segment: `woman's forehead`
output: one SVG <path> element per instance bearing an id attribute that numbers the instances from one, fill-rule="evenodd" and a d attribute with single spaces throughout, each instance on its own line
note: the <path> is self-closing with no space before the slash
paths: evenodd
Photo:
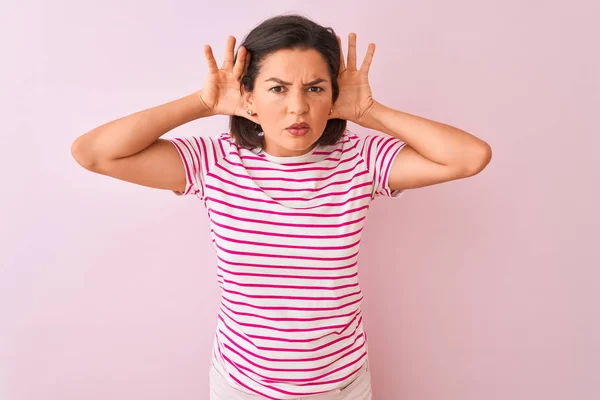
<path id="1" fill-rule="evenodd" d="M 302 50 L 298 49 L 281 49 L 265 58 L 261 66 L 259 76 L 264 78 L 263 80 L 274 77 L 284 81 L 293 82 L 291 81 L 301 79 L 302 83 L 306 83 L 319 78 L 328 79 L 328 71 L 327 64 L 320 53 L 313 49 Z"/>

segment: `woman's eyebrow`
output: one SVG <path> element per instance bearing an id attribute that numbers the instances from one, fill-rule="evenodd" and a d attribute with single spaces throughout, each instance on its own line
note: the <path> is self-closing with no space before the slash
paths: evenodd
<path id="1" fill-rule="evenodd" d="M 271 77 L 271 78 L 265 80 L 265 82 L 271 81 L 284 85 L 290 85 L 293 83 L 287 82 L 275 77 Z M 304 86 L 310 86 L 318 84 L 318 83 L 327 82 L 327 80 L 322 78 L 318 78 L 308 83 L 304 84 Z"/>

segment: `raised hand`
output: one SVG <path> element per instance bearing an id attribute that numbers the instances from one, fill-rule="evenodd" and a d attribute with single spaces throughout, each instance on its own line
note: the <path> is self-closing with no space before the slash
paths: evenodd
<path id="1" fill-rule="evenodd" d="M 211 110 L 216 114 L 242 116 L 258 124 L 258 119 L 254 116 L 247 114 L 241 92 L 241 78 L 245 72 L 250 61 L 250 56 L 245 47 L 241 46 L 234 64 L 234 49 L 236 40 L 234 36 L 229 36 L 227 40 L 226 51 L 222 67 L 219 69 L 216 62 L 210 45 L 204 45 L 204 52 L 208 66 L 209 72 L 202 89 L 197 92 L 200 100 Z"/>
<path id="2" fill-rule="evenodd" d="M 366 55 L 359 70 L 356 69 L 356 34 L 352 32 L 349 34 L 348 51 L 348 60 L 346 66 L 340 36 L 336 36 L 340 45 L 340 67 L 338 75 L 338 82 L 340 89 L 340 94 L 333 106 L 333 111 L 329 118 L 345 119 L 360 124 L 361 121 L 375 103 L 372 94 L 368 80 L 368 74 L 375 50 L 375 44 L 370 42 Z"/>

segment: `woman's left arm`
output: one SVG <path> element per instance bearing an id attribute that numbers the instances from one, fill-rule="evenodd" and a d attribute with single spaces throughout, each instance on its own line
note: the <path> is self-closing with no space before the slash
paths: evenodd
<path id="1" fill-rule="evenodd" d="M 337 79 L 339 86 L 339 96 L 333 107 L 330 119 L 338 118 L 348 120 L 367 128 L 376 130 L 393 136 L 406 143 L 393 162 L 390 171 L 388 181 L 391 190 L 416 188 L 468 177 L 479 173 L 490 162 L 492 154 L 491 147 L 484 141 L 466 132 L 451 126 L 389 108 L 374 100 L 368 80 L 368 74 L 375 52 L 375 43 L 370 43 L 361 67 L 357 70 L 356 55 L 356 32 L 349 33 L 347 65 L 345 59 L 340 36 L 337 37 L 340 49 L 340 65 Z"/>
<path id="2" fill-rule="evenodd" d="M 472 176 L 482 171 L 491 160 L 492 152 L 489 144 L 469 133 L 452 126 L 392 109 L 375 101 L 357 122 L 361 126 L 391 135 L 405 142 L 405 146 L 396 157 L 389 172 L 389 186 L 391 190 L 417 188 Z"/>

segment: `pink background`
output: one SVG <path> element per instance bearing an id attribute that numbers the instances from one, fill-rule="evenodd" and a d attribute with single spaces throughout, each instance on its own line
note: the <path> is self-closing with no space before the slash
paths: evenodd
<path id="1" fill-rule="evenodd" d="M 69 148 L 74 138 L 112 119 L 178 98 L 201 88 L 207 70 L 201 46 L 211 44 L 220 65 L 228 33 L 240 39 L 259 21 L 281 12 L 298 11 L 337 30 L 346 46 L 348 32 L 357 31 L 360 62 L 370 41 L 378 44 L 370 76 L 375 99 L 388 106 L 460 127 L 486 140 L 493 147 L 493 160 L 486 170 L 472 178 L 407 192 L 401 200 L 382 199 L 373 204 L 361 247 L 361 282 L 365 297 L 365 322 L 369 337 L 375 400 L 565 399 L 584 400 L 600 399 L 599 218 L 598 210 L 600 78 L 598 2 L 498 1 L 260 1 L 97 1 L 21 1 L 0 6 L 2 63 L 0 154 L 2 184 L 0 218 L 0 400 L 207 399 L 208 365 L 215 325 L 218 297 L 214 259 L 205 212 L 199 201 L 93 174 L 76 165 Z M 166 136 L 215 135 L 228 129 L 226 116 L 191 122 Z M 359 135 L 368 131 L 351 124 Z"/>

